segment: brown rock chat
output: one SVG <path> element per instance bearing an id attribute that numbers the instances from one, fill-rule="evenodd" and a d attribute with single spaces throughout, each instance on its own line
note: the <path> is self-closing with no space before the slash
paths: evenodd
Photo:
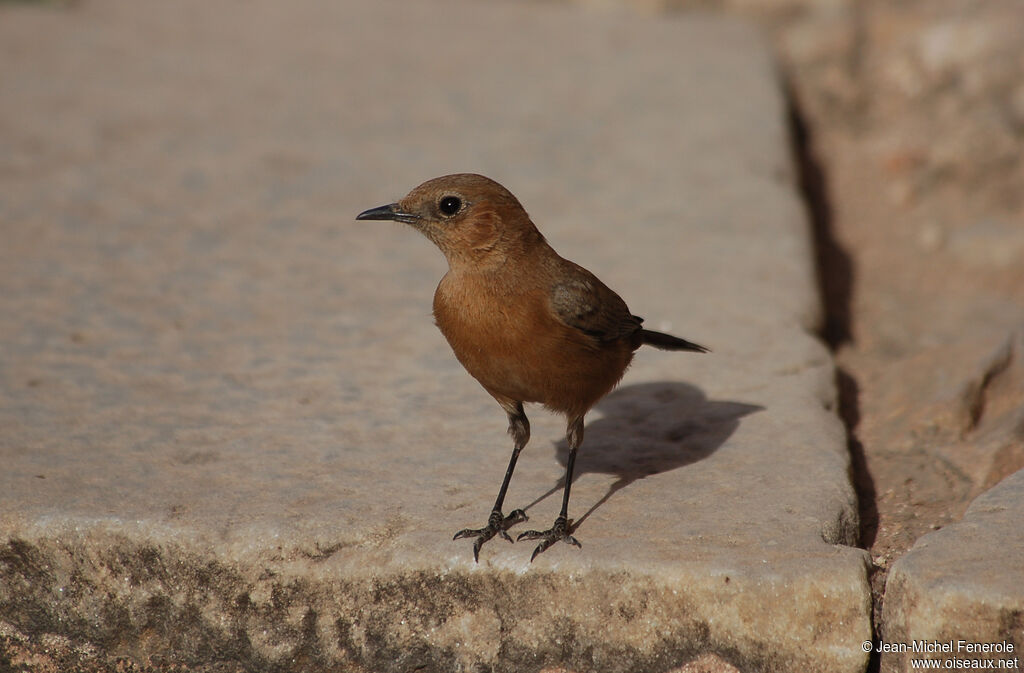
<path id="1" fill-rule="evenodd" d="M 522 532 L 517 539 L 540 540 L 530 560 L 559 540 L 578 546 L 567 514 L 576 453 L 583 439 L 585 414 L 619 382 L 638 348 L 646 343 L 660 349 L 704 352 L 708 349 L 687 340 L 643 328 L 642 319 L 630 313 L 625 302 L 588 270 L 559 256 L 543 237 L 517 199 L 500 184 L 477 174 L 455 174 L 432 179 L 418 186 L 400 201 L 359 213 L 358 220 L 391 220 L 407 223 L 438 245 L 450 267 L 437 287 L 432 306 L 436 322 L 460 362 L 506 412 L 514 445 L 507 470 L 486 527 L 459 531 L 454 538 L 475 538 L 473 553 L 477 561 L 481 546 L 497 534 L 512 542 L 507 529 L 528 519 L 521 508 L 503 515 L 504 498 L 519 455 L 530 438 L 530 427 L 523 405 L 529 401 L 566 415 L 568 452 L 560 513 L 549 530 Z"/>

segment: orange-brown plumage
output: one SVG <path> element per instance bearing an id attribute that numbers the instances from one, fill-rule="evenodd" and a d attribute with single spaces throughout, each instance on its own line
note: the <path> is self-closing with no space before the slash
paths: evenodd
<path id="1" fill-rule="evenodd" d="M 567 416 L 570 451 L 561 513 L 551 530 L 525 532 L 519 538 L 541 539 L 533 557 L 559 539 L 579 545 L 570 534 L 567 510 L 575 454 L 583 436 L 583 418 L 587 411 L 619 382 L 639 345 L 649 343 L 663 349 L 705 351 L 703 347 L 679 338 L 643 329 L 641 319 L 631 314 L 623 300 L 587 270 L 559 256 L 544 239 L 516 198 L 498 183 L 476 174 L 455 174 L 426 181 L 397 203 L 363 212 L 357 219 L 389 219 L 409 223 L 433 241 L 446 256 L 450 268 L 437 287 L 432 305 L 436 322 L 461 364 L 495 398 L 509 416 L 509 431 L 515 443 L 507 474 L 486 528 L 461 530 L 455 537 L 475 537 L 474 556 L 485 541 L 498 534 L 510 540 L 506 528 L 527 518 L 520 509 L 505 517 L 500 510 L 519 453 L 529 438 L 529 425 L 521 404 L 534 401 Z"/>

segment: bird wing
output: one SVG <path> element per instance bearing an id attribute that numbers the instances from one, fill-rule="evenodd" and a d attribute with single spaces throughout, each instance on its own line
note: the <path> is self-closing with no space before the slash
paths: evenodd
<path id="1" fill-rule="evenodd" d="M 570 262 L 573 268 L 571 274 L 567 274 L 553 286 L 550 295 L 551 305 L 557 318 L 566 324 L 600 341 L 611 341 L 630 337 L 641 329 L 642 319 L 631 314 L 625 302 L 614 292 L 588 271 Z"/>

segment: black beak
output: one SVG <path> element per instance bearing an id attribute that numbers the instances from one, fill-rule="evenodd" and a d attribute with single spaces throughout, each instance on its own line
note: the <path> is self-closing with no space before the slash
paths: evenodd
<path id="1" fill-rule="evenodd" d="M 408 223 L 413 223 L 420 219 L 418 215 L 401 211 L 398 203 L 394 203 L 374 208 L 364 211 L 355 217 L 358 220 L 390 220 Z"/>

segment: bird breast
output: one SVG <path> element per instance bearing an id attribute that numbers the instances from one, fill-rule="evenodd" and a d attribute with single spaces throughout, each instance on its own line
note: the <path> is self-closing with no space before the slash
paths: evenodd
<path id="1" fill-rule="evenodd" d="M 552 312 L 549 290 L 543 286 L 525 287 L 512 283 L 502 283 L 472 274 L 448 273 L 440 283 L 434 297 L 435 322 L 465 369 L 493 395 L 524 402 L 537 402 L 564 413 L 583 413 L 618 382 L 633 356 L 628 344 L 598 343 L 591 337 L 559 321 Z"/>

